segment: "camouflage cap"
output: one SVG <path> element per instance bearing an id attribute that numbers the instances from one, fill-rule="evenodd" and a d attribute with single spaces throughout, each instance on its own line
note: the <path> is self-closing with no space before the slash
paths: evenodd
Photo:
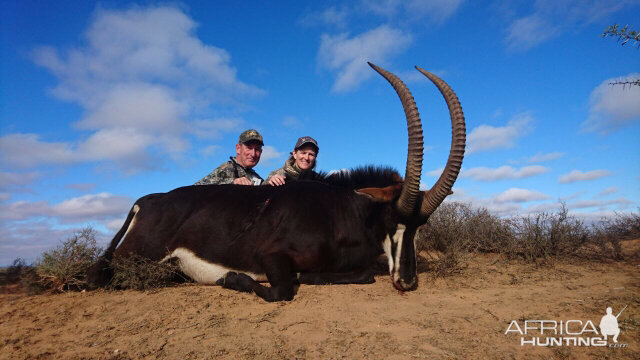
<path id="1" fill-rule="evenodd" d="M 315 151 L 319 151 L 319 147 L 317 141 L 311 137 L 309 136 L 303 136 L 298 139 L 294 148 L 294 150 L 296 150 L 306 144 L 311 144 L 315 146 L 317 150 Z"/>
<path id="2" fill-rule="evenodd" d="M 244 131 L 239 137 L 238 142 L 239 144 L 244 143 L 246 143 L 250 141 L 256 141 L 260 142 L 261 145 L 264 145 L 262 136 L 261 136 L 259 132 L 253 129 L 251 129 Z"/>

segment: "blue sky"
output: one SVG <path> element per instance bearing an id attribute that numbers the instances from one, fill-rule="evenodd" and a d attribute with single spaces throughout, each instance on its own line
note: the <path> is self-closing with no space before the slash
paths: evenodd
<path id="1" fill-rule="evenodd" d="M 414 64 L 440 75 L 458 94 L 467 118 L 468 148 L 453 200 L 469 202 L 505 216 L 557 210 L 564 201 L 572 214 L 589 221 L 618 212 L 638 211 L 640 204 L 640 87 L 610 86 L 610 81 L 640 77 L 640 49 L 599 37 L 606 26 L 617 23 L 639 27 L 640 1 L 567 0 L 515 1 L 296 1 L 98 2 L 82 1 L 48 2 L 25 0 L 1 4 L 0 110 L 0 265 L 9 263 L 18 256 L 31 261 L 84 225 L 94 225 L 103 244 L 116 232 L 136 197 L 194 183 L 230 157 L 240 131 L 254 127 L 263 134 L 266 147 L 257 170 L 263 177 L 282 164 L 299 136 L 310 135 L 319 141 L 318 168 L 326 171 L 367 164 L 388 165 L 404 171 L 406 151 L 406 129 L 401 105 L 389 84 L 366 65 L 369 60 L 397 74 L 411 88 L 422 116 L 426 146 L 422 183 L 430 188 L 446 161 L 451 137 L 447 109 L 437 89 L 413 68 Z"/>

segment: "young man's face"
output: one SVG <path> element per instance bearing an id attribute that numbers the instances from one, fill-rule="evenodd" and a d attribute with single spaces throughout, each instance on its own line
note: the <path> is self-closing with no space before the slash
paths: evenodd
<path id="1" fill-rule="evenodd" d="M 236 161 L 241 165 L 246 168 L 252 168 L 257 165 L 260 159 L 262 151 L 262 146 L 259 142 L 255 141 L 248 141 L 250 142 L 240 144 L 236 144 Z"/>

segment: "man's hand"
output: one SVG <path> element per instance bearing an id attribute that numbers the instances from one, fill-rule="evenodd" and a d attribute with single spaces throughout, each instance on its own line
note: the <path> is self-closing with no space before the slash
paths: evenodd
<path id="1" fill-rule="evenodd" d="M 276 174 L 270 178 L 268 184 L 272 186 L 280 186 L 285 184 L 285 176 L 280 175 Z"/>
<path id="2" fill-rule="evenodd" d="M 246 177 L 242 177 L 240 178 L 234 179 L 233 183 L 236 185 L 253 185 L 251 181 Z"/>

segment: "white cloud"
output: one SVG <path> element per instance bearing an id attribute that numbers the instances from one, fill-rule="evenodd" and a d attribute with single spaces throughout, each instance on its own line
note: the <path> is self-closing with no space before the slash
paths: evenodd
<path id="1" fill-rule="evenodd" d="M 64 219 L 67 221 L 78 221 L 84 219 L 101 219 L 115 216 L 119 216 L 127 212 L 133 203 L 132 199 L 128 197 L 109 194 L 109 193 L 94 194 L 86 195 L 66 200 L 56 205 L 51 208 L 51 215 Z"/>
<path id="2" fill-rule="evenodd" d="M 178 100 L 172 90 L 158 85 L 144 84 L 119 84 L 105 92 L 104 96 L 96 106 L 91 108 L 92 112 L 76 124 L 77 128 L 94 130 L 104 128 L 129 127 L 153 131 L 168 132 L 178 131 L 182 128 L 181 120 L 186 113 L 187 107 Z"/>
<path id="3" fill-rule="evenodd" d="M 116 216 L 121 216 L 126 213 L 133 203 L 132 199 L 124 196 L 114 195 L 107 193 L 100 193 L 98 194 L 91 194 L 69 199 L 53 205 L 43 201 L 34 202 L 18 201 L 7 204 L 0 204 L 0 218 L 8 220 L 26 220 L 41 217 L 54 217 L 65 223 L 93 220 L 107 219 Z"/>
<path id="4" fill-rule="evenodd" d="M 634 203 L 628 199 L 622 198 L 612 200 L 605 201 L 597 200 L 588 200 L 575 202 L 568 204 L 568 207 L 572 209 L 579 209 L 584 208 L 597 207 L 603 210 L 606 206 L 613 205 L 620 205 L 625 208 Z"/>
<path id="5" fill-rule="evenodd" d="M 593 180 L 612 175 L 611 171 L 603 170 L 596 170 L 584 172 L 580 170 L 574 170 L 569 173 L 563 175 L 558 178 L 559 183 L 571 183 L 581 181 Z"/>
<path id="6" fill-rule="evenodd" d="M 0 162 L 6 165 L 23 168 L 32 167 L 43 163 L 54 164 L 65 164 L 73 162 L 75 157 L 70 144 L 61 142 L 53 142 L 49 143 L 40 141 L 39 136 L 35 134 L 10 134 L 0 137 Z"/>
<path id="7" fill-rule="evenodd" d="M 534 176 L 551 171 L 549 168 L 537 165 L 533 166 L 527 166 L 517 169 L 510 166 L 503 166 L 496 168 L 479 167 L 467 169 L 463 169 L 460 176 L 463 177 L 467 177 L 481 181 L 493 181 L 509 179 L 520 179 Z"/>
<path id="8" fill-rule="evenodd" d="M 50 224 L 41 221 L 24 224 L 19 223 L 12 226 L 0 226 L 0 262 L 0 266 L 6 266 L 11 264 L 14 259 L 21 258 L 29 263 L 34 262 L 44 251 L 52 248 L 65 238 L 73 234 L 73 230 L 63 230 L 51 228 Z"/>
<path id="9" fill-rule="evenodd" d="M 537 191 L 530 190 L 517 188 L 511 188 L 503 192 L 494 196 L 495 201 L 499 203 L 512 202 L 525 202 L 541 200 L 549 199 L 549 196 Z"/>
<path id="10" fill-rule="evenodd" d="M 599 220 L 602 215 L 610 216 L 615 216 L 614 210 L 619 211 L 624 211 L 630 208 L 633 202 L 624 198 L 620 198 L 606 201 L 596 200 L 591 200 L 577 201 L 570 203 L 556 201 L 533 204 L 527 206 L 523 206 L 525 202 L 550 199 L 547 195 L 534 191 L 523 189 L 511 188 L 501 193 L 490 195 L 487 197 L 476 196 L 473 192 L 462 188 L 456 187 L 453 195 L 448 196 L 445 201 L 466 203 L 475 208 L 484 208 L 495 215 L 507 217 L 518 216 L 540 213 L 544 212 L 549 213 L 557 213 L 564 204 L 570 210 L 569 214 L 580 219 Z M 600 215 L 596 216 L 589 216 L 589 214 L 577 213 L 571 210 L 581 209 L 590 207 L 597 207 Z M 612 206 L 616 208 L 612 210 L 606 210 Z"/>
<path id="11" fill-rule="evenodd" d="M 210 145 L 200 150 L 200 152 L 203 156 L 208 157 L 212 155 L 216 152 L 221 148 L 219 145 Z"/>
<path id="12" fill-rule="evenodd" d="M 337 78 L 332 88 L 333 92 L 345 92 L 353 89 L 365 80 L 373 76 L 373 72 L 368 65 L 367 61 L 379 64 L 385 63 L 393 56 L 405 50 L 412 41 L 411 35 L 400 30 L 382 24 L 382 26 L 350 38 L 346 33 L 334 36 L 326 34 L 322 35 L 321 43 L 318 54 L 318 61 L 320 66 L 328 69 L 337 72 Z"/>
<path id="13" fill-rule="evenodd" d="M 118 218 L 107 221 L 105 225 L 108 230 L 115 233 L 116 232 L 120 230 L 124 223 L 126 219 L 126 217 L 122 217 L 124 218 Z"/>
<path id="14" fill-rule="evenodd" d="M 22 220 L 33 217 L 40 216 L 44 216 L 48 215 L 50 209 L 47 203 L 43 201 L 33 202 L 21 201 L 17 201 L 12 203 L 4 203 L 0 204 L 0 219 L 11 220 Z"/>
<path id="15" fill-rule="evenodd" d="M 615 211 L 613 210 L 601 210 L 599 211 L 582 212 L 570 211 L 568 215 L 573 216 L 587 224 L 601 222 L 604 218 L 609 218 L 609 219 L 618 217 L 626 212 Z M 630 215 L 630 213 L 625 213 Z"/>
<path id="16" fill-rule="evenodd" d="M 565 202 L 567 201 L 576 199 L 586 194 L 586 191 L 580 191 L 563 197 L 559 197 L 559 200 Z"/>
<path id="17" fill-rule="evenodd" d="M 566 154 L 561 152 L 541 153 L 540 152 L 535 155 L 531 157 L 527 160 L 528 162 L 533 163 L 544 162 L 554 160 L 562 157 Z"/>
<path id="18" fill-rule="evenodd" d="M 135 7 L 129 10 L 98 10 L 84 35 L 86 43 L 64 52 L 51 47 L 39 47 L 33 51 L 33 60 L 57 77 L 59 83 L 51 92 L 60 99 L 76 103 L 84 109 L 84 116 L 73 125 L 78 129 L 92 131 L 89 135 L 74 141 L 60 142 L 41 141 L 37 134 L 9 134 L 0 138 L 0 148 L 3 163 L 18 167 L 29 167 L 45 164 L 66 164 L 107 160 L 114 161 L 129 174 L 141 169 L 157 167 L 152 160 L 159 161 L 166 158 L 157 154 L 168 154 L 170 158 L 177 158 L 189 148 L 188 134 L 203 137 L 219 136 L 221 132 L 235 130 L 234 119 L 224 119 L 192 121 L 195 116 L 206 116 L 216 105 L 239 106 L 246 97 L 264 92 L 239 80 L 228 52 L 223 49 L 202 43 L 195 33 L 197 24 L 181 10 L 175 7 Z"/>
<path id="19" fill-rule="evenodd" d="M 289 128 L 301 128 L 303 124 L 301 120 L 294 116 L 285 116 L 282 122 L 282 125 Z"/>
<path id="20" fill-rule="evenodd" d="M 490 212 L 499 216 L 513 216 L 521 213 L 523 209 L 521 205 L 512 203 L 505 203 L 488 202 L 479 206 L 486 208 Z"/>
<path id="21" fill-rule="evenodd" d="M 199 138 L 206 139 L 219 138 L 223 132 L 231 132 L 239 129 L 242 124 L 244 124 L 244 120 L 240 118 L 219 118 L 211 120 L 197 120 L 193 122 L 190 132 Z"/>
<path id="22" fill-rule="evenodd" d="M 164 152 L 179 151 L 184 151 L 186 143 L 179 138 L 170 136 L 153 136 L 148 133 L 132 128 L 107 128 L 95 132 L 86 139 L 75 144 L 63 142 L 49 142 L 41 141 L 38 134 L 10 134 L 0 138 L 0 163 L 7 166 L 21 168 L 28 168 L 44 164 L 63 165 L 92 161 L 115 160 L 126 172 L 134 172 L 138 170 L 152 168 L 154 164 L 150 160 L 150 154 L 144 150 L 151 145 L 160 145 Z"/>
<path id="23" fill-rule="evenodd" d="M 519 213 L 523 210 L 522 205 L 511 202 L 498 202 L 493 198 L 479 198 L 467 193 L 464 189 L 456 188 L 454 190 L 454 194 L 447 197 L 444 201 L 454 201 L 468 204 L 475 208 L 484 208 L 498 216 L 512 216 Z"/>
<path id="24" fill-rule="evenodd" d="M 7 226 L 0 226 L 0 266 L 10 265 L 13 260 L 17 258 L 22 258 L 28 263 L 34 262 L 43 252 L 54 248 L 62 242 L 75 234 L 81 228 L 75 227 L 61 229 L 44 220 L 34 220 L 26 222 L 14 222 Z M 110 239 L 107 234 L 102 233 L 96 226 L 96 239 L 98 246 L 105 246 Z"/>
<path id="25" fill-rule="evenodd" d="M 619 189 L 615 187 L 608 187 L 596 195 L 599 197 L 601 197 L 613 194 L 618 192 Z"/>
<path id="26" fill-rule="evenodd" d="M 280 158 L 282 155 L 282 153 L 278 152 L 275 147 L 267 145 L 263 147 L 263 150 L 260 161 L 262 163 L 267 163 L 272 160 Z"/>
<path id="27" fill-rule="evenodd" d="M 500 127 L 496 127 L 488 125 L 481 125 L 473 129 L 467 136 L 467 154 L 479 151 L 484 151 L 494 149 L 512 148 L 520 137 L 527 135 L 531 130 L 531 123 L 533 119 L 529 111 L 515 116 L 508 122 L 506 126 Z"/>
<path id="28" fill-rule="evenodd" d="M 399 16 L 413 20 L 418 20 L 427 16 L 432 21 L 438 23 L 442 23 L 455 13 L 463 1 L 461 0 L 387 0 L 371 1 L 363 0 L 361 2 L 363 9 L 372 13 L 389 18 Z"/>
<path id="29" fill-rule="evenodd" d="M 0 174 L 0 189 L 20 187 L 24 186 L 32 182 L 36 179 L 41 176 L 39 173 L 35 172 L 16 173 L 12 172 L 6 172 L 2 171 Z M 0 137 L 0 148 L 2 145 L 2 140 Z"/>
<path id="30" fill-rule="evenodd" d="M 81 192 L 89 192 L 93 190 L 97 185 L 98 184 L 92 183 L 77 183 L 73 184 L 69 184 L 65 185 L 65 189 L 66 188 L 74 190 Z"/>
<path id="31" fill-rule="evenodd" d="M 158 142 L 160 138 L 134 128 L 123 127 L 121 128 L 110 128 L 102 129 L 92 134 L 88 139 L 78 144 L 75 159 L 78 161 L 86 161 L 106 159 L 119 159 L 126 161 L 130 159 L 130 156 L 145 156 L 144 149 L 153 144 Z"/>
<path id="32" fill-rule="evenodd" d="M 331 26 L 339 28 L 344 28 L 347 24 L 347 20 L 349 16 L 349 10 L 344 6 L 339 8 L 332 6 L 319 12 L 309 12 L 302 16 L 298 23 L 304 26 L 316 26 L 320 25 L 325 26 Z"/>
<path id="33" fill-rule="evenodd" d="M 462 3 L 462 0 L 413 0 L 409 1 L 400 1 L 405 7 L 407 12 L 415 17 L 429 16 L 431 20 L 435 21 L 439 23 L 443 22 L 455 13 Z"/>
<path id="34" fill-rule="evenodd" d="M 561 1 L 551 0 L 536 0 L 533 12 L 524 16 L 509 20 L 505 41 L 511 50 L 527 50 L 555 37 L 560 36 L 564 33 L 589 24 L 600 21 L 605 18 L 631 4 L 637 4 L 637 0 L 623 0 L 619 1 L 603 0 L 565 0 Z"/>
<path id="35" fill-rule="evenodd" d="M 525 215 L 526 214 L 549 213 L 555 213 L 561 209 L 562 205 L 562 203 L 558 202 L 553 202 L 549 203 L 546 203 L 538 204 L 527 207 L 524 211 Z M 513 215 L 517 215 L 519 214 L 515 214 Z"/>
<path id="36" fill-rule="evenodd" d="M 195 36 L 196 23 L 179 9 L 172 7 L 150 7 L 119 11 L 99 10 L 85 35 L 87 42 L 86 46 L 69 51 L 66 57 L 60 56 L 54 48 L 46 47 L 35 49 L 34 58 L 37 63 L 53 72 L 61 82 L 53 91 L 62 98 L 78 102 L 92 110 L 99 108 L 109 97 L 109 93 L 123 86 L 142 84 L 148 86 L 156 86 L 160 89 L 169 85 L 177 90 L 184 86 L 187 91 L 204 90 L 202 97 L 187 97 L 180 100 L 189 101 L 204 100 L 212 88 L 218 90 L 215 100 L 230 100 L 224 95 L 233 94 L 255 93 L 259 90 L 238 80 L 229 55 L 224 49 L 204 44 Z M 172 94 L 176 96 L 185 94 Z"/>
<path id="37" fill-rule="evenodd" d="M 590 111 L 588 119 L 580 125 L 584 131 L 593 132 L 604 134 L 617 130 L 640 120 L 640 86 L 620 85 L 610 85 L 614 82 L 620 82 L 636 80 L 640 79 L 640 73 L 633 73 L 622 77 L 608 79 L 602 82 L 597 88 L 593 90 L 590 96 Z"/>
<path id="38" fill-rule="evenodd" d="M 514 21 L 508 26 L 507 33 L 506 42 L 509 48 L 513 50 L 527 50 L 538 45 L 559 33 L 559 29 L 550 23 L 544 18 L 537 14 L 521 18 Z"/>
<path id="39" fill-rule="evenodd" d="M 429 176 L 439 177 L 443 172 L 444 171 L 444 167 L 440 167 L 442 168 L 435 169 L 427 172 L 426 175 Z"/>

